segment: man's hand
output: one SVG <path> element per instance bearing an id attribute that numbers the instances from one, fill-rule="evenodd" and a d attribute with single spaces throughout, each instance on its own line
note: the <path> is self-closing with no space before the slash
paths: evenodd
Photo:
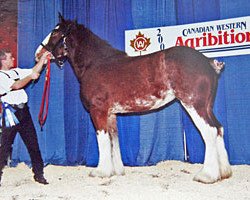
<path id="1" fill-rule="evenodd" d="M 47 52 L 44 52 L 37 64 L 33 67 L 33 71 L 37 71 L 35 72 L 40 73 L 42 71 L 44 63 L 45 64 L 47 64 L 47 60 L 49 57 L 49 60 L 52 56 L 50 52 L 49 51 L 45 51 Z"/>
<path id="2" fill-rule="evenodd" d="M 46 64 L 48 57 L 50 60 L 51 56 L 51 53 L 47 51 L 45 52 L 44 52 L 40 59 L 43 64 Z"/>

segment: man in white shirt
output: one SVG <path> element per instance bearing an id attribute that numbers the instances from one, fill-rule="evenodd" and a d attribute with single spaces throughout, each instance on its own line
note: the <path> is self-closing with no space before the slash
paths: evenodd
<path id="1" fill-rule="evenodd" d="M 27 103 L 28 101 L 28 97 L 24 89 L 24 88 L 30 81 L 38 79 L 48 56 L 50 56 L 50 52 L 45 52 L 37 64 L 33 68 L 29 69 L 14 68 L 14 59 L 11 52 L 8 50 L 0 50 L 0 100 L 4 106 L 2 108 L 9 106 L 10 108 L 15 110 L 14 114 L 14 118 L 17 118 L 17 123 L 2 119 L 2 135 L 0 143 L 0 185 L 1 181 L 2 171 L 7 161 L 9 155 L 11 151 L 11 147 L 14 141 L 15 137 L 18 131 L 27 148 L 31 159 L 32 166 L 32 170 L 34 174 L 34 180 L 39 183 L 44 184 L 48 184 L 47 180 L 44 178 L 43 173 L 44 164 L 41 155 L 37 138 L 36 132 L 29 110 Z M 6 111 L 7 114 L 7 108 Z"/>

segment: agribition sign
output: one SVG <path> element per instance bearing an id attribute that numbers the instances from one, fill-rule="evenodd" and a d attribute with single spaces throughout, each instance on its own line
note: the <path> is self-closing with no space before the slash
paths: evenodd
<path id="1" fill-rule="evenodd" d="M 150 28 L 146 29 L 130 30 L 125 31 L 125 49 L 128 55 L 131 56 L 146 55 L 158 51 L 166 49 L 173 46 L 188 46 L 196 49 L 208 57 L 220 57 L 238 55 L 250 54 L 250 16 L 237 18 L 214 21 L 182 25 L 163 27 Z"/>

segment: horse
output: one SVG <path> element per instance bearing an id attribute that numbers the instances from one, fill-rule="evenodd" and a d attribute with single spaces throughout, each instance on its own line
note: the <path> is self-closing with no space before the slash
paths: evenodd
<path id="1" fill-rule="evenodd" d="M 90 114 L 93 123 L 96 130 L 99 154 L 99 159 L 97 167 L 90 174 L 90 176 L 96 177 L 110 177 L 114 175 L 124 175 L 125 173 L 120 151 L 116 118 L 118 114 L 128 114 L 153 112 L 175 100 L 179 101 L 190 116 L 193 122 L 199 131 L 205 143 L 206 148 L 204 162 L 202 169 L 194 176 L 194 180 L 203 183 L 213 183 L 231 176 L 232 172 L 223 138 L 224 131 L 223 127 L 216 118 L 213 112 L 213 107 L 217 89 L 219 76 L 223 68 L 224 63 L 205 57 L 203 54 L 192 48 L 181 46 L 172 47 L 165 50 L 142 56 L 134 57 L 130 57 L 124 52 L 114 48 L 83 25 L 74 20 L 65 19 L 59 13 L 59 23 L 45 39 L 37 49 L 35 55 L 37 61 L 44 51 L 50 51 L 58 65 L 62 67 L 67 58 L 80 84 L 80 97 L 84 106 Z"/>

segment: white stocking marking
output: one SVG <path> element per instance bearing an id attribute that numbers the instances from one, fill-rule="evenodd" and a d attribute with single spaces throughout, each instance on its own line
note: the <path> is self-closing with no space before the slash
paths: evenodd
<path id="1" fill-rule="evenodd" d="M 39 45 L 35 52 L 35 57 L 37 62 L 38 60 L 37 54 L 38 55 L 39 54 L 43 47 L 42 45 Z M 42 42 L 41 44 L 46 45 L 47 45 L 48 42 L 50 38 L 51 34 L 51 31 L 45 38 Z M 60 26 L 56 26 L 55 29 L 58 29 L 59 27 Z"/>
<path id="2" fill-rule="evenodd" d="M 108 177 L 112 175 L 113 175 L 114 171 L 111 156 L 111 143 L 109 134 L 103 130 L 101 131 L 97 131 L 97 137 L 99 152 L 99 161 L 98 166 L 96 172 L 98 174 L 91 174 L 94 176 Z"/>
<path id="3" fill-rule="evenodd" d="M 206 147 L 204 163 L 204 166 L 202 170 L 195 178 L 195 180 L 200 181 L 206 183 L 212 183 L 216 181 L 221 178 L 219 168 L 219 164 L 217 148 L 217 141 L 216 143 L 217 135 L 217 128 L 213 127 L 212 127 L 206 123 L 204 119 L 200 116 L 198 114 L 194 108 L 193 107 L 189 107 L 182 104 L 185 108 L 191 117 L 196 126 L 199 130 L 204 140 Z"/>
<path id="4" fill-rule="evenodd" d="M 113 136 L 112 137 L 112 154 L 113 164 L 116 175 L 123 175 L 125 174 L 124 169 L 123 163 L 121 157 L 119 142 L 119 139 L 117 135 Z"/>
<path id="5" fill-rule="evenodd" d="M 228 160 L 228 156 L 226 151 L 224 142 L 223 135 L 222 136 L 218 136 L 217 139 L 217 147 L 219 159 L 220 169 L 220 173 L 222 178 L 229 178 L 232 174 L 231 166 L 230 165 Z M 221 133 L 223 134 L 224 132 L 223 128 L 221 128 Z"/>

